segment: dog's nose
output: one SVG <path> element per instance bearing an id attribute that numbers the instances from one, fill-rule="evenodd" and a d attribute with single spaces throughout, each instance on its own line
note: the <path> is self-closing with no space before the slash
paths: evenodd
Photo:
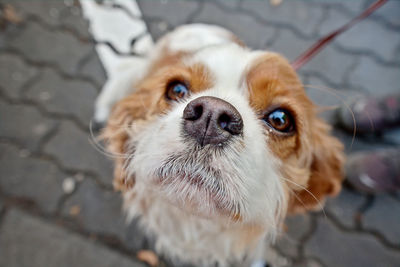
<path id="1" fill-rule="evenodd" d="M 218 145 L 223 143 L 230 139 L 234 135 L 238 135 L 242 133 L 243 129 L 243 121 L 241 116 L 237 109 L 229 103 L 219 98 L 208 96 L 204 96 L 193 100 L 187 104 L 183 112 L 183 126 L 185 133 L 192 137 L 202 146 L 209 144 Z"/>

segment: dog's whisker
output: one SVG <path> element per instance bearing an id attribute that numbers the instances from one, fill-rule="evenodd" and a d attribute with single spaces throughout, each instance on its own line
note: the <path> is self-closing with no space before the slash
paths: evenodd
<path id="1" fill-rule="evenodd" d="M 350 106 L 346 102 L 343 98 L 344 97 L 339 96 L 340 91 L 333 88 L 331 88 L 323 86 L 307 85 L 302 85 L 306 88 L 309 88 L 318 90 L 329 93 L 330 94 L 336 97 L 345 107 L 351 114 L 353 123 L 353 128 L 352 139 L 351 144 L 349 149 L 351 152 L 355 139 L 357 130 L 357 126 L 355 116 L 353 111 Z M 369 115 L 367 115 L 369 119 L 371 124 L 373 124 L 372 120 L 370 119 Z"/>
<path id="2" fill-rule="evenodd" d="M 126 158 L 130 157 L 130 154 L 121 154 L 109 152 L 105 147 L 103 147 L 96 136 L 94 136 L 92 125 L 92 121 L 90 121 L 89 129 L 90 133 L 89 141 L 92 146 L 99 152 L 104 155 L 111 158 Z"/>
<path id="3" fill-rule="evenodd" d="M 322 204 L 314 194 L 309 190 L 305 187 L 289 179 L 282 177 L 282 179 L 299 187 L 303 190 L 305 191 L 313 197 L 317 202 L 317 204 L 322 211 L 325 217 L 327 218 L 327 216 L 325 212 L 324 208 Z M 303 203 L 305 202 L 301 201 L 303 205 L 305 204 Z M 297 197 L 296 194 L 295 196 Z"/>

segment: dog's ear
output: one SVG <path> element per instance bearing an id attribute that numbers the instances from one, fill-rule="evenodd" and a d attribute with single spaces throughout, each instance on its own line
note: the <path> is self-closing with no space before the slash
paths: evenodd
<path id="1" fill-rule="evenodd" d="M 113 184 L 115 189 L 118 190 L 125 191 L 133 187 L 135 182 L 134 177 L 128 176 L 125 168 L 129 153 L 133 153 L 129 149 L 129 142 L 133 129 L 132 125 L 134 121 L 142 119 L 146 117 L 147 109 L 143 107 L 147 92 L 139 91 L 121 100 L 115 104 L 108 120 L 107 124 L 100 137 L 105 141 L 107 149 L 113 156 L 115 162 L 114 167 L 114 175 Z"/>
<path id="2" fill-rule="evenodd" d="M 289 206 L 289 212 L 293 213 L 302 212 L 306 210 L 317 210 L 322 208 L 326 196 L 334 196 L 340 192 L 343 175 L 342 169 L 344 161 L 343 146 L 341 142 L 334 137 L 330 135 L 330 126 L 319 119 L 315 119 L 312 132 L 312 160 L 309 179 L 306 188 L 298 191 L 293 192 Z"/>

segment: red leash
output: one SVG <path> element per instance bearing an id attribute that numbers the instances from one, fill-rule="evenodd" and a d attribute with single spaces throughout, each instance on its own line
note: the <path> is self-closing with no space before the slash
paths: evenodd
<path id="1" fill-rule="evenodd" d="M 329 43 L 338 35 L 347 30 L 353 26 L 360 21 L 367 17 L 387 2 L 389 0 L 378 0 L 367 8 L 366 10 L 356 17 L 338 29 L 332 32 L 319 40 L 311 47 L 302 54 L 292 63 L 292 67 L 296 70 L 298 69 L 310 60 L 314 56 L 323 48 Z"/>

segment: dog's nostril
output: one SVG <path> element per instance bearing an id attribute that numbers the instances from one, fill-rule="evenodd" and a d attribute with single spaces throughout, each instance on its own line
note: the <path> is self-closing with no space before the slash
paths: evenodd
<path id="1" fill-rule="evenodd" d="M 229 131 L 228 128 L 229 125 L 231 121 L 231 117 L 228 114 L 224 113 L 223 114 L 222 113 L 218 119 L 218 123 L 221 128 L 225 130 Z"/>
<path id="2" fill-rule="evenodd" d="M 201 105 L 199 105 L 195 107 L 194 110 L 194 115 L 192 119 L 195 120 L 199 119 L 202 116 L 203 112 L 203 106 Z"/>
<path id="3" fill-rule="evenodd" d="M 184 110 L 183 115 L 183 119 L 191 121 L 195 121 L 202 117 L 203 111 L 203 106 L 200 104 L 196 104 L 198 105 L 188 105 Z"/>
<path id="4" fill-rule="evenodd" d="M 236 114 L 236 112 L 231 112 L 225 113 L 226 112 L 222 113 L 218 119 L 218 125 L 224 130 L 228 132 L 233 135 L 237 135 L 241 133 L 243 128 L 243 123 L 241 118 L 239 114 Z"/>

